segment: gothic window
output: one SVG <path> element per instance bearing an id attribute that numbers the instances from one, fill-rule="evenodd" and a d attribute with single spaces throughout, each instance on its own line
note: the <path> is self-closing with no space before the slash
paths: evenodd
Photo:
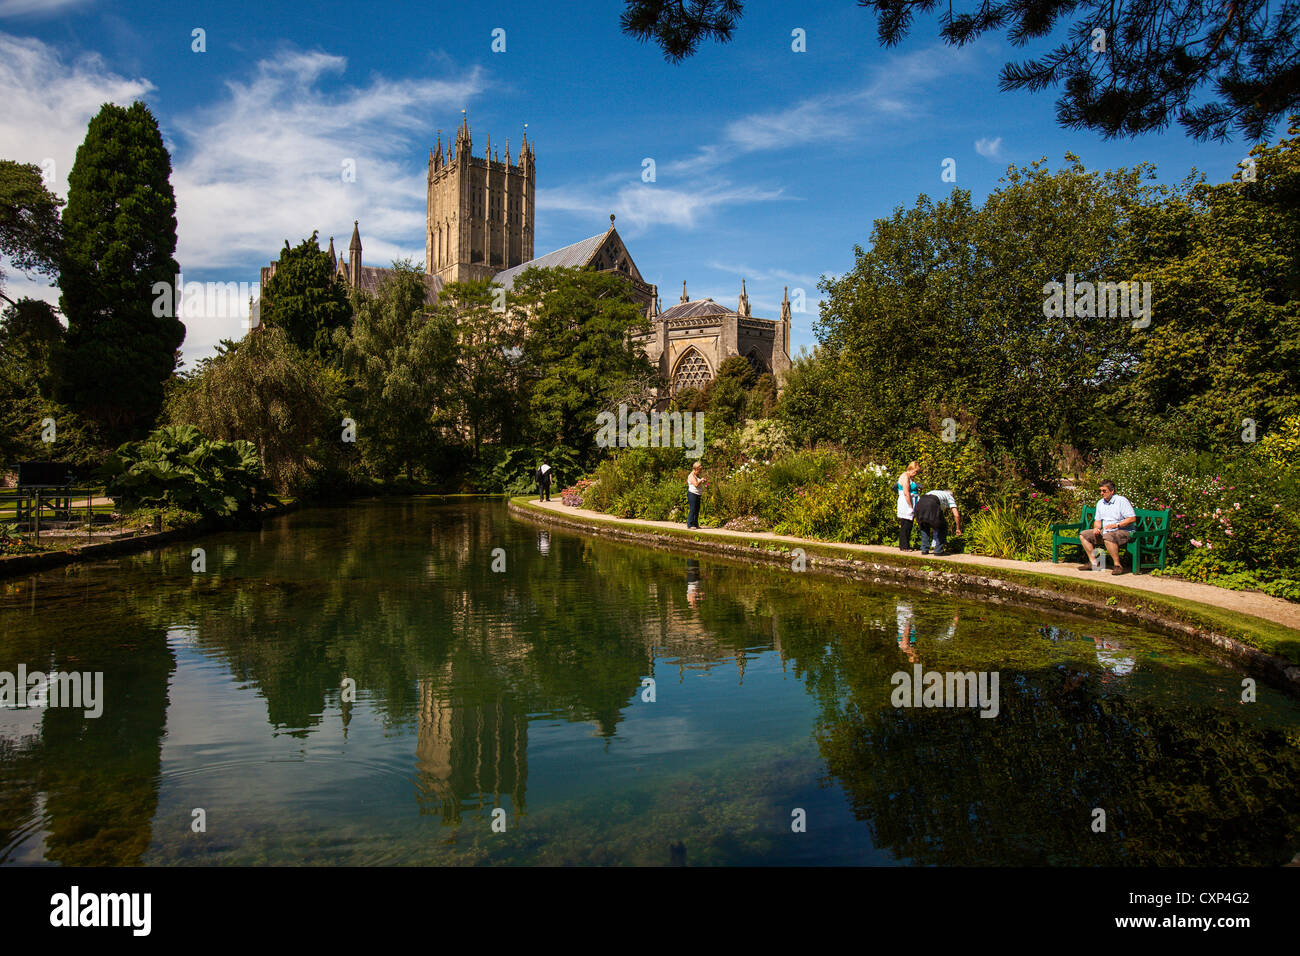
<path id="1" fill-rule="evenodd" d="M 702 388 L 712 377 L 707 361 L 693 346 L 687 350 L 678 362 L 672 380 L 672 389 L 675 393 L 687 388 Z"/>
<path id="2" fill-rule="evenodd" d="M 745 357 L 757 375 L 763 375 L 767 370 L 764 363 L 760 357 L 756 347 L 751 347 Z"/>

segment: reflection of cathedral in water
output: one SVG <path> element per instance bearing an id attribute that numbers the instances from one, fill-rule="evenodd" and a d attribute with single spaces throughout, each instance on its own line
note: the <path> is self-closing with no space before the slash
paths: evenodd
<path id="1" fill-rule="evenodd" d="M 512 814 L 526 812 L 525 796 L 527 776 L 527 718 L 522 709 L 493 682 L 488 700 L 447 700 L 446 689 L 454 685 L 449 664 L 448 673 L 437 678 L 425 678 L 419 681 L 419 713 L 416 761 L 418 800 L 422 813 L 440 815 L 445 823 L 458 820 L 464 811 L 488 814 L 496 807 L 505 805 Z"/>

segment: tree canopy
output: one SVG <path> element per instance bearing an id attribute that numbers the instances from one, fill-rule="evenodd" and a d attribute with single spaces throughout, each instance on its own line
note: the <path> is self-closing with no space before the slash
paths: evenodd
<path id="1" fill-rule="evenodd" d="M 51 277 L 57 275 L 62 233 L 59 209 L 64 203 L 44 187 L 40 168 L 33 164 L 21 164 L 7 160 L 0 160 L 0 254 L 8 258 L 19 271 L 41 273 Z M 5 275 L 0 268 L 0 296 L 13 305 L 13 300 L 3 294 Z"/>
<path id="2" fill-rule="evenodd" d="M 296 347 L 313 353 L 325 360 L 337 359 L 336 330 L 347 329 L 352 313 L 347 290 L 331 268 L 328 254 L 319 248 L 316 231 L 292 249 L 286 239 L 274 273 L 260 293 L 260 317 L 262 324 L 283 329 Z"/>

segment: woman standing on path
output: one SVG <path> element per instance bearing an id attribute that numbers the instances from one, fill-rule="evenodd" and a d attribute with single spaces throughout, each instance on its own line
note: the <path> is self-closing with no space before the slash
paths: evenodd
<path id="1" fill-rule="evenodd" d="M 702 488 L 705 482 L 701 474 L 702 462 L 696 461 L 693 465 L 687 479 L 688 505 L 687 529 L 698 529 L 698 519 Z"/>
<path id="2" fill-rule="evenodd" d="M 918 483 L 913 480 L 920 470 L 919 463 L 913 460 L 895 484 L 898 493 L 897 514 L 900 524 L 899 545 L 900 551 L 911 551 L 910 540 L 915 506 L 920 496 Z"/>

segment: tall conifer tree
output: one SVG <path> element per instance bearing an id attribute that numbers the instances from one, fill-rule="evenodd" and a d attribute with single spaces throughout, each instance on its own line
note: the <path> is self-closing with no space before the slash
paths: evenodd
<path id="1" fill-rule="evenodd" d="M 68 202 L 63 214 L 64 244 L 60 266 L 61 308 L 68 321 L 67 337 L 56 358 L 58 398 L 102 425 L 114 441 L 147 434 L 161 407 L 165 382 L 172 373 L 186 329 L 170 308 L 159 308 L 155 283 L 173 284 L 180 267 L 173 257 L 177 240 L 176 203 L 170 179 L 171 165 L 156 119 L 142 102 L 127 107 L 105 104 L 91 121 L 70 173 Z"/>

